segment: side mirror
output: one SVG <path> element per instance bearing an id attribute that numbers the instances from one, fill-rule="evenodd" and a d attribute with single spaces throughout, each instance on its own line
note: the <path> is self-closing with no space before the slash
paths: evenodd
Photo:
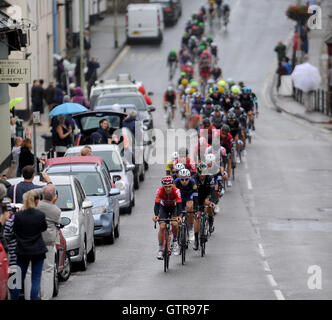
<path id="1" fill-rule="evenodd" d="M 109 196 L 116 196 L 121 194 L 119 193 L 121 193 L 119 189 L 115 188 L 112 188 L 109 194 Z"/>
<path id="2" fill-rule="evenodd" d="M 93 207 L 93 203 L 91 201 L 87 200 L 85 200 L 82 204 L 82 209 L 88 209 Z"/>
<path id="3" fill-rule="evenodd" d="M 71 219 L 67 217 L 62 217 L 60 223 L 60 228 L 63 228 L 71 223 Z"/>
<path id="4" fill-rule="evenodd" d="M 131 171 L 133 171 L 135 169 L 135 165 L 131 164 L 128 164 L 124 167 L 126 168 L 126 172 Z"/>
<path id="5" fill-rule="evenodd" d="M 152 106 L 149 106 L 148 108 L 148 112 L 152 112 L 156 111 L 156 108 Z"/>
<path id="6" fill-rule="evenodd" d="M 152 92 L 148 92 L 148 96 L 153 96 L 155 94 Z"/>

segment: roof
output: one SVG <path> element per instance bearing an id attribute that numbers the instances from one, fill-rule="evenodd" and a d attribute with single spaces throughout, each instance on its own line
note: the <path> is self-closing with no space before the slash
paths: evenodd
<path id="1" fill-rule="evenodd" d="M 77 156 L 73 157 L 63 157 L 48 159 L 46 162 L 46 167 L 58 165 L 71 164 L 97 164 L 101 165 L 103 160 L 101 157 L 93 156 Z"/>
<path id="2" fill-rule="evenodd" d="M 93 145 L 89 145 L 92 151 L 119 151 L 119 147 L 117 145 L 111 144 L 91 144 Z M 84 147 L 83 145 L 81 146 L 71 147 L 67 149 L 67 153 L 73 153 L 78 152 Z"/>
<path id="3" fill-rule="evenodd" d="M 72 181 L 73 177 L 69 175 L 55 175 L 49 174 L 50 177 L 54 185 L 64 185 L 71 184 L 71 179 Z M 10 182 L 12 186 L 13 185 L 17 184 L 25 180 L 24 179 L 23 177 L 17 177 L 19 178 L 14 178 L 8 179 L 8 182 Z M 32 181 L 35 185 L 44 186 L 47 184 L 45 182 L 41 182 L 39 176 L 36 175 Z"/>
<path id="4" fill-rule="evenodd" d="M 141 93 L 137 91 L 133 92 L 121 92 L 107 93 L 99 95 L 98 98 L 112 97 L 135 96 L 141 96 L 143 97 Z"/>

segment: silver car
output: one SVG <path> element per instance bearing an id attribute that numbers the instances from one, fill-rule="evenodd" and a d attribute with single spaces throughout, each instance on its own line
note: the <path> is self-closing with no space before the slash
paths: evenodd
<path id="1" fill-rule="evenodd" d="M 133 172 L 135 165 L 129 163 L 121 157 L 118 146 L 117 145 L 105 144 L 98 144 L 96 145 L 90 145 L 92 152 L 92 156 L 100 156 L 105 162 L 109 170 L 110 175 L 115 185 L 121 192 L 118 197 L 119 203 L 119 208 L 125 212 L 130 213 L 132 212 L 132 208 L 135 204 L 134 181 L 134 176 Z M 80 151 L 83 147 L 82 145 L 77 147 L 72 147 L 68 149 L 65 155 L 67 157 L 79 155 Z"/>
<path id="2" fill-rule="evenodd" d="M 85 271 L 87 268 L 88 262 L 94 262 L 96 257 L 96 252 L 94 238 L 94 221 L 92 213 L 92 209 L 93 203 L 87 199 L 84 191 L 80 183 L 76 177 L 69 175 L 64 176 L 60 175 L 49 175 L 58 192 L 58 199 L 56 204 L 61 210 L 61 217 L 67 217 L 71 220 L 70 224 L 66 226 L 62 229 L 62 233 L 66 240 L 68 253 L 72 262 L 77 264 L 80 270 Z M 7 180 L 13 185 L 23 181 L 23 178 L 16 178 Z M 32 182 L 36 185 L 44 186 L 46 184 L 40 181 L 37 175 Z"/>

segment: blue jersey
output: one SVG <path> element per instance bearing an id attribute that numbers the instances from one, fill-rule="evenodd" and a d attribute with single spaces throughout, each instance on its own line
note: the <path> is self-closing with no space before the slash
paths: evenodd
<path id="1" fill-rule="evenodd" d="M 197 196 L 197 186 L 194 179 L 190 179 L 189 183 L 185 186 L 183 186 L 180 180 L 180 178 L 177 178 L 175 181 L 175 186 L 180 190 L 182 199 L 192 200 L 194 196 Z"/>
<path id="2" fill-rule="evenodd" d="M 202 97 L 199 102 L 195 99 L 192 99 L 191 103 L 192 115 L 199 115 L 203 113 L 203 107 L 205 103 L 205 101 Z"/>

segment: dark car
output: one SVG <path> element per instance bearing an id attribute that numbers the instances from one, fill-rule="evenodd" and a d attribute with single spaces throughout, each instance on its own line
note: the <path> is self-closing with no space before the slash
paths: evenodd
<path id="1" fill-rule="evenodd" d="M 182 5 L 181 0 L 151 0 L 148 2 L 153 3 L 160 3 L 163 9 L 164 19 L 165 24 L 175 24 L 179 18 L 182 14 Z"/>
<path id="2" fill-rule="evenodd" d="M 142 119 L 143 123 L 147 130 L 153 129 L 153 122 L 152 113 L 155 109 L 154 107 L 148 106 L 142 94 L 138 92 L 124 92 L 120 93 L 104 94 L 98 96 L 92 109 L 94 110 L 98 107 L 99 111 L 102 106 L 110 106 L 118 104 L 121 105 L 135 105 L 139 114 L 140 119 Z"/>

